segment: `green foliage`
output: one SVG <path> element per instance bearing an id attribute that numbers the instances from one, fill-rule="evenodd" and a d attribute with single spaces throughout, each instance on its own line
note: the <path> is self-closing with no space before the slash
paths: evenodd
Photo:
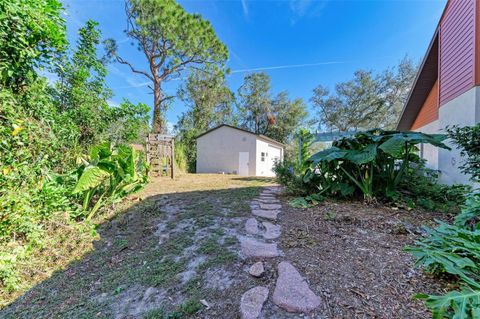
<path id="1" fill-rule="evenodd" d="M 101 38 L 96 23 L 90 20 L 79 32 L 79 40 L 74 51 L 66 51 L 65 24 L 61 17 L 62 7 L 56 0 L 24 1 L 0 1 L 0 4 L 0 134 L 0 286 L 7 291 L 19 289 L 22 285 L 17 267 L 20 262 L 24 265 L 37 253 L 49 245 L 56 230 L 63 227 L 70 229 L 73 234 L 89 233 L 92 226 L 87 222 L 81 223 L 88 214 L 81 206 L 80 195 L 72 194 L 77 181 L 74 171 L 77 159 L 89 148 L 94 141 L 114 140 L 109 134 L 112 124 L 120 121 L 127 122 L 118 141 L 136 138 L 149 110 L 145 105 L 122 104 L 118 108 L 109 106 L 106 100 L 112 95 L 105 83 L 106 70 L 102 60 L 95 55 Z M 105 163 L 105 167 L 117 168 L 117 173 L 108 175 L 108 180 L 99 185 L 84 207 L 90 209 L 89 203 L 99 203 L 100 191 L 107 185 L 115 191 L 105 194 L 104 199 L 117 199 L 135 189 L 139 183 L 132 185 L 135 179 L 143 180 L 142 176 L 132 175 L 131 161 L 136 155 L 128 150 L 117 148 L 118 152 L 112 165 Z M 58 81 L 51 85 L 36 72 L 47 64 L 58 76 Z M 49 228 L 53 223 L 57 227 Z"/>
<path id="2" fill-rule="evenodd" d="M 62 51 L 66 44 L 66 29 L 61 14 L 63 10 L 61 3 L 56 0 L 11 0 L 0 2 L 0 88 L 10 88 L 17 92 L 20 88 L 31 83 L 36 77 L 35 68 L 39 68 L 47 64 L 57 53 Z"/>
<path id="3" fill-rule="evenodd" d="M 420 158 L 416 155 L 417 149 L 415 145 L 422 143 L 429 143 L 438 147 L 449 148 L 442 142 L 446 136 L 438 135 L 432 135 L 416 132 L 408 132 L 386 131 L 376 129 L 364 132 L 360 132 L 349 138 L 343 138 L 333 143 L 332 147 L 314 154 L 310 159 L 311 167 L 304 177 L 305 182 L 318 183 L 318 188 L 323 192 L 341 191 L 342 194 L 348 194 L 346 185 L 353 186 L 360 190 L 366 200 L 370 201 L 376 196 L 390 198 L 396 194 L 399 185 L 405 178 L 411 167 L 412 163 L 421 164 Z M 402 163 L 397 165 L 398 161 Z"/>
<path id="4" fill-rule="evenodd" d="M 454 126 L 447 128 L 448 135 L 459 148 L 462 156 L 466 157 L 465 161 L 460 167 L 463 173 L 471 175 L 471 178 L 473 181 L 480 182 L 480 123 L 473 126 L 468 126 L 464 127 Z"/>
<path id="5" fill-rule="evenodd" d="M 116 42 L 110 39 L 106 42 L 108 54 L 118 62 L 129 66 L 133 72 L 143 75 L 152 82 L 151 88 L 153 92 L 154 102 L 153 130 L 158 133 L 166 130 L 164 114 L 168 107 L 171 96 L 166 96 L 161 86 L 162 83 L 179 76 L 182 72 L 191 67 L 200 68 L 207 65 L 217 70 L 221 70 L 228 57 L 228 51 L 226 47 L 217 37 L 210 23 L 197 14 L 189 14 L 174 0 L 129 0 L 126 4 L 126 12 L 128 21 L 127 36 L 136 42 L 140 51 L 144 52 L 149 66 L 149 71 L 139 70 L 130 63 L 119 56 Z"/>
<path id="6" fill-rule="evenodd" d="M 273 170 L 275 172 L 277 181 L 282 185 L 286 186 L 286 192 L 290 194 L 297 195 L 306 195 L 313 190 L 308 187 L 312 185 L 305 184 L 300 174 L 296 173 L 294 167 L 296 163 L 285 160 L 284 161 L 275 163 Z"/>
<path id="7" fill-rule="evenodd" d="M 292 199 L 289 203 L 290 206 L 296 208 L 309 208 L 317 205 L 322 202 L 325 198 L 320 194 L 314 194 L 304 197 L 299 197 Z"/>
<path id="8" fill-rule="evenodd" d="M 471 186 L 462 184 L 448 185 L 438 183 L 438 172 L 424 168 L 421 164 L 420 167 L 413 169 L 411 167 L 409 175 L 413 178 L 406 178 L 401 181 L 399 185 L 399 190 L 390 199 L 400 205 L 405 202 L 409 208 L 413 208 L 417 205 L 431 211 L 437 211 L 457 213 L 460 206 L 464 204 L 465 200 L 465 195 L 471 191 Z"/>
<path id="9" fill-rule="evenodd" d="M 107 72 L 103 62 L 97 56 L 96 50 L 99 43 L 101 35 L 96 22 L 89 20 L 85 26 L 79 29 L 79 39 L 77 43 L 76 49 L 69 57 L 68 53 L 61 56 L 61 63 L 57 64 L 56 72 L 60 80 L 56 82 L 53 94 L 59 111 L 66 114 L 78 128 L 80 134 L 79 141 L 81 146 L 86 148 L 93 143 L 98 143 L 100 136 L 108 127 L 110 123 L 111 111 L 107 101 L 112 95 L 111 91 L 106 87 L 105 79 Z"/>
<path id="10" fill-rule="evenodd" d="M 96 212 L 107 200 L 112 201 L 125 196 L 140 189 L 147 182 L 147 176 L 145 162 L 140 158 L 135 150 L 131 147 L 120 145 L 113 148 L 109 142 L 91 148 L 90 155 L 77 170 L 78 174 L 78 180 L 73 190 L 73 194 L 82 193 L 83 199 L 83 210 L 88 212 L 86 219 L 90 220 Z"/>
<path id="11" fill-rule="evenodd" d="M 313 140 L 313 134 L 311 134 L 309 130 L 305 129 L 299 129 L 295 137 L 298 138 L 299 158 L 296 166 L 298 171 L 303 172 L 309 167 L 310 150 L 311 145 Z"/>
<path id="12" fill-rule="evenodd" d="M 233 114 L 234 96 L 228 87 L 226 81 L 224 74 L 213 69 L 204 69 L 191 72 L 184 86 L 179 89 L 178 95 L 187 106 L 187 111 L 182 114 L 175 127 L 177 134 L 177 145 L 176 152 L 184 162 L 182 164 L 188 172 L 195 172 L 196 168 L 196 137 L 205 131 L 221 124 L 233 124 Z"/>
<path id="13" fill-rule="evenodd" d="M 330 93 L 328 89 L 320 85 L 314 89 L 311 101 L 318 111 L 319 121 L 326 129 L 342 131 L 356 130 L 365 130 L 379 127 L 385 129 L 394 129 L 403 106 L 406 101 L 416 73 L 416 67 L 409 58 L 405 56 L 395 68 L 375 74 L 371 71 L 359 70 L 354 73 L 354 79 L 336 84 L 334 93 Z"/>
<path id="14" fill-rule="evenodd" d="M 435 274 L 441 274 L 446 273 L 454 276 L 460 282 L 460 289 L 440 296 L 421 294 L 416 294 L 417 298 L 425 300 L 426 305 L 432 312 L 434 318 L 480 318 L 480 226 L 479 222 L 480 210 L 480 193 L 476 190 L 468 195 L 460 213 L 456 217 L 453 225 L 442 222 L 434 229 L 426 227 L 427 234 L 413 246 L 406 247 L 406 251 L 410 252 L 416 259 L 416 265 L 424 268 L 428 272 Z M 477 178 L 479 170 L 476 164 L 480 151 L 478 147 L 478 127 L 464 128 L 453 127 L 448 129 L 449 134 L 460 147 L 463 155 L 468 157 L 466 163 L 463 167 L 464 172 L 472 174 L 473 180 Z M 465 187 L 457 186 L 450 188 L 438 189 L 438 197 L 446 196 L 450 202 L 455 203 L 464 198 L 459 193 L 466 191 Z"/>
<path id="15" fill-rule="evenodd" d="M 455 276 L 462 284 L 460 291 L 452 291 L 442 296 L 438 296 L 422 294 L 417 294 L 416 297 L 425 300 L 427 306 L 431 309 L 434 318 L 476 318 L 480 311 L 480 230 L 476 227 L 469 229 L 440 222 L 438 227 L 434 229 L 426 228 L 427 234 L 422 240 L 417 242 L 415 246 L 406 247 L 406 251 L 410 252 L 416 259 L 416 265 L 423 267 L 429 272 L 437 275 L 445 273 Z"/>
<path id="16" fill-rule="evenodd" d="M 480 216 L 480 191 L 475 191 L 477 192 L 473 192 L 467 196 L 465 203 L 462 208 L 461 213 L 455 217 L 455 225 L 463 227 L 476 225 Z"/>
<path id="17" fill-rule="evenodd" d="M 432 312 L 432 317 L 441 319 L 446 318 L 459 319 L 480 318 L 480 291 L 472 289 L 468 287 L 464 287 L 459 291 L 452 291 L 444 295 L 440 296 L 421 294 L 417 294 L 416 298 L 425 300 L 426 305 Z"/>
<path id="18" fill-rule="evenodd" d="M 290 100 L 288 93 L 284 91 L 273 97 L 270 91 L 270 84 L 271 80 L 267 73 L 260 72 L 248 74 L 244 77 L 244 82 L 238 91 L 238 99 L 237 103 L 238 109 L 238 121 L 241 127 L 257 134 L 262 134 L 281 142 L 286 143 L 292 137 L 292 133 L 304 122 L 307 116 L 306 107 L 304 103 L 301 99 Z"/>

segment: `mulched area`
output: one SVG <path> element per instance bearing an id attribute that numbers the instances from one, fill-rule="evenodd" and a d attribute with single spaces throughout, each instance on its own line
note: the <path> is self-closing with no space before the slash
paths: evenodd
<path id="1" fill-rule="evenodd" d="M 369 205 L 359 202 L 326 202 L 310 209 L 297 209 L 290 207 L 287 203 L 288 198 L 284 198 L 283 212 L 281 220 L 283 232 L 281 248 L 297 268 L 307 279 L 311 287 L 322 299 L 321 309 L 315 312 L 323 318 L 432 318 L 422 302 L 411 297 L 416 293 L 440 293 L 445 284 L 429 277 L 413 267 L 414 261 L 410 255 L 402 250 L 405 246 L 413 243 L 421 234 L 421 225 L 430 224 L 436 219 L 449 219 L 445 214 L 420 211 L 416 210 L 410 211 L 388 208 L 381 205 Z"/>

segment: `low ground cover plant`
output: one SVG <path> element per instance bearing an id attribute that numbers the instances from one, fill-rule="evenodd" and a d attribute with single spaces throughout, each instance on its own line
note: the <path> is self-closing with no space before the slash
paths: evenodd
<path id="1" fill-rule="evenodd" d="M 425 228 L 427 234 L 413 245 L 405 248 L 416 258 L 416 265 L 434 275 L 442 275 L 447 274 L 453 277 L 458 288 L 443 295 L 431 295 L 420 293 L 415 297 L 425 300 L 427 306 L 432 312 L 434 318 L 480 318 L 480 219 L 480 192 L 477 188 L 468 195 L 460 213 L 455 218 L 453 224 L 438 222 L 438 226 L 434 228 Z M 470 174 L 472 181 L 479 182 L 480 178 L 480 167 L 477 162 L 480 157 L 479 137 L 480 123 L 475 126 L 462 128 L 456 127 L 448 129 L 449 135 L 453 141 L 460 149 L 465 161 L 461 168 L 465 174 Z"/>

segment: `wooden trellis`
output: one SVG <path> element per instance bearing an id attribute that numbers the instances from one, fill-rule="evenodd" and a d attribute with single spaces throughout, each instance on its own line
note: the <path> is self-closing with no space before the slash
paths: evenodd
<path id="1" fill-rule="evenodd" d="M 150 166 L 150 174 L 154 174 L 157 176 L 167 175 L 170 174 L 172 179 L 174 178 L 174 138 L 173 136 L 158 134 L 148 134 L 146 141 L 146 150 L 147 162 Z"/>

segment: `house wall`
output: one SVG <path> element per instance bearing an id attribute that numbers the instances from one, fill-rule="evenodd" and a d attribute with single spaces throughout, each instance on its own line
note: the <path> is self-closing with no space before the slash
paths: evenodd
<path id="1" fill-rule="evenodd" d="M 416 130 L 428 124 L 438 120 L 438 107 L 439 103 L 438 98 L 438 80 L 437 80 L 431 90 L 420 110 L 411 128 L 412 130 Z"/>
<path id="2" fill-rule="evenodd" d="M 451 125 L 470 126 L 480 122 L 480 87 L 474 87 L 454 99 L 441 106 L 439 110 L 439 129 L 441 130 L 447 126 Z M 452 143 L 448 143 L 452 150 L 439 150 L 439 169 L 441 172 L 440 181 L 448 184 L 459 183 L 469 183 L 469 177 L 461 173 L 459 167 L 463 160 L 458 149 L 456 149 Z"/>
<path id="3" fill-rule="evenodd" d="M 440 106 L 450 101 L 464 93 L 474 86 L 475 82 L 475 51 L 476 25 L 475 21 L 476 17 L 476 0 L 450 0 L 440 22 L 439 82 L 440 90 L 439 98 Z"/>
<path id="4" fill-rule="evenodd" d="M 421 144 L 420 147 L 420 156 L 427 161 L 426 163 L 426 167 L 435 170 L 439 170 L 439 149 L 433 145 L 427 144 Z M 440 124 L 438 119 L 434 121 L 414 130 L 420 132 L 428 134 L 432 134 L 439 133 L 440 129 L 439 130 Z"/>
<path id="5" fill-rule="evenodd" d="M 249 152 L 249 175 L 255 176 L 256 172 L 256 136 L 227 126 L 223 126 L 207 134 L 202 136 L 197 139 L 197 165 L 196 169 L 197 173 L 222 173 L 237 174 L 239 167 L 239 152 Z"/>
<path id="6" fill-rule="evenodd" d="M 283 148 L 277 145 L 272 144 L 260 139 L 257 139 L 256 154 L 257 158 L 256 175 L 259 176 L 268 176 L 272 177 L 276 175 L 275 174 L 272 169 L 273 169 L 274 157 L 279 157 L 279 161 L 283 160 Z M 264 162 L 261 160 L 262 158 L 261 154 L 262 152 L 266 154 Z"/>

